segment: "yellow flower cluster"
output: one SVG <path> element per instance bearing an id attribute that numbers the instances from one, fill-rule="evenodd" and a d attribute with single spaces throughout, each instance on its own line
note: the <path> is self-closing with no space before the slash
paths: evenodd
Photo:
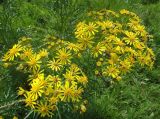
<path id="1" fill-rule="evenodd" d="M 122 10 L 116 13 L 116 12 L 109 10 L 102 10 L 97 12 L 93 11 L 88 14 L 88 21 L 79 22 L 76 27 L 75 32 L 75 42 L 71 42 L 59 39 L 53 36 L 47 35 L 43 40 L 42 46 L 32 47 L 32 39 L 23 37 L 20 41 L 11 48 L 4 56 L 2 60 L 4 61 L 4 66 L 8 68 L 9 64 L 16 64 L 18 70 L 22 71 L 29 74 L 28 78 L 29 86 L 23 87 L 19 87 L 18 95 L 23 95 L 25 99 L 26 106 L 28 106 L 33 110 L 41 114 L 41 116 L 51 116 L 54 111 L 58 109 L 60 103 L 73 103 L 82 111 L 80 112 L 85 112 L 86 110 L 85 104 L 82 97 L 82 93 L 83 93 L 89 77 L 86 76 L 80 67 L 77 61 L 84 57 L 83 53 L 87 52 L 91 56 L 92 60 L 94 59 L 96 68 L 91 70 L 98 76 L 104 77 L 108 77 L 119 80 L 137 64 L 151 68 L 152 68 L 154 59 L 154 54 L 152 50 L 147 46 L 147 42 L 150 36 L 145 29 L 144 25 L 142 25 L 139 17 L 134 13 L 126 10 Z"/>
<path id="2" fill-rule="evenodd" d="M 18 94 L 25 97 L 25 104 L 33 110 L 41 114 L 42 117 L 47 116 L 52 116 L 53 112 L 57 110 L 60 103 L 73 103 L 78 106 L 78 108 L 81 112 L 85 107 L 83 104 L 82 94 L 88 82 L 88 78 L 86 76 L 79 67 L 71 60 L 75 60 L 76 57 L 73 57 L 76 53 L 78 49 L 75 50 L 73 44 L 69 42 L 61 40 L 51 36 L 47 36 L 44 40 L 44 45 L 33 49 L 31 42 L 32 40 L 24 37 L 7 52 L 2 59 L 3 62 L 13 64 L 17 66 L 17 70 L 30 74 L 28 77 L 29 86 L 19 87 Z M 81 109 L 81 105 L 84 107 Z"/>
<path id="3" fill-rule="evenodd" d="M 109 10 L 102 10 L 97 12 L 95 11 L 88 13 L 89 19 L 86 23 L 85 21 L 78 23 L 78 24 L 76 28 L 75 34 L 80 46 L 85 50 L 87 49 L 96 61 L 97 70 L 96 68 L 95 73 L 97 75 L 110 77 L 119 80 L 122 76 L 128 72 L 137 64 L 151 68 L 153 67 L 154 58 L 155 58 L 153 51 L 147 46 L 147 42 L 151 36 L 148 33 L 145 29 L 145 26 L 141 24 L 141 19 L 134 13 L 124 9 L 117 12 L 116 12 Z"/>

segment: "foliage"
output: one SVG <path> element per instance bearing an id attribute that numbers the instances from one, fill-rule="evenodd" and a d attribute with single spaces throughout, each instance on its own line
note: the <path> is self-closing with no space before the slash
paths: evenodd
<path id="1" fill-rule="evenodd" d="M 0 33 L 0 37 L 1 43 L 7 47 L 9 47 L 15 43 L 19 37 L 25 36 L 29 37 L 33 37 L 39 40 L 44 36 L 48 34 L 57 34 L 55 35 L 62 38 L 66 37 L 69 38 L 74 35 L 73 34 L 72 32 L 74 27 L 73 27 L 77 22 L 78 18 L 79 20 L 83 17 L 82 15 L 86 10 L 82 7 L 86 4 L 80 0 L 64 0 L 66 1 L 60 0 L 62 1 L 56 0 L 50 0 L 44 1 L 40 0 L 38 3 L 36 0 L 31 1 L 25 0 L 7 0 L 2 3 L 0 13 L 1 14 L 0 19 L 1 25 L 0 23 L 0 28 L 1 32 Z"/>
<path id="2" fill-rule="evenodd" d="M 139 81 L 139 79 L 144 78 L 146 77 L 142 76 L 135 75 L 134 79 L 132 75 L 131 76 L 125 79 L 125 81 L 120 81 L 119 83 L 115 83 L 107 89 L 105 89 L 104 93 L 101 95 L 94 95 L 93 102 L 88 106 L 88 110 L 83 116 L 79 117 L 76 118 L 78 119 L 82 119 L 80 118 L 86 119 L 90 118 L 95 119 L 110 119 L 129 118 L 138 119 L 142 118 L 149 119 L 158 119 L 159 117 L 160 110 L 158 107 L 160 106 L 159 97 L 160 93 L 159 92 L 159 84 L 149 83 L 150 79 L 146 81 Z"/>
<path id="3" fill-rule="evenodd" d="M 145 4 L 150 4 L 153 3 L 151 4 L 159 2 L 159 0 L 142 0 L 142 3 Z"/>

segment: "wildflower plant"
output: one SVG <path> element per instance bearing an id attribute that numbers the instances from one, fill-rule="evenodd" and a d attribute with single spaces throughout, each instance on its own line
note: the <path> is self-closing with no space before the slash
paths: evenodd
<path id="1" fill-rule="evenodd" d="M 110 77 L 111 79 L 115 79 L 120 80 L 125 74 L 129 72 L 137 65 L 144 67 L 152 68 L 153 67 L 154 57 L 155 57 L 152 49 L 148 47 L 147 43 L 152 36 L 148 34 L 148 33 L 145 28 L 145 26 L 141 24 L 141 19 L 134 13 L 124 9 L 117 12 L 119 13 L 109 10 L 102 10 L 97 12 L 95 11 L 88 13 L 89 17 L 88 20 L 79 23 L 76 27 L 75 35 L 78 40 L 80 46 L 85 50 L 87 49 L 95 60 L 97 66 L 95 70 L 95 74 L 100 76 L 103 77 Z"/>
<path id="2" fill-rule="evenodd" d="M 25 98 L 24 102 L 25 102 L 27 106 L 39 113 L 43 116 L 51 116 L 54 111 L 58 109 L 59 102 L 70 103 L 74 103 L 80 106 L 83 102 L 81 96 L 84 90 L 83 89 L 87 83 L 88 79 L 79 67 L 71 60 L 75 58 L 75 51 L 69 47 L 71 43 L 56 38 L 51 36 L 47 36 L 44 40 L 43 45 L 37 48 L 33 48 L 31 43 L 32 39 L 24 37 L 5 54 L 3 58 L 3 62 L 8 63 L 13 64 L 17 66 L 17 70 L 24 72 L 28 74 L 28 86 L 20 87 L 19 86 L 18 95 L 23 95 Z"/>
<path id="3" fill-rule="evenodd" d="M 28 82 L 27 86 L 19 87 L 18 95 L 23 97 L 26 105 L 28 107 L 32 110 L 38 113 L 43 117 L 47 116 L 51 116 L 58 111 L 59 113 L 59 109 L 69 108 L 65 105 L 71 105 L 71 109 L 75 108 L 80 110 L 80 112 L 86 112 L 86 106 L 85 108 L 86 101 L 83 95 L 85 93 L 85 89 L 90 77 L 87 77 L 85 70 L 86 67 L 82 68 L 78 62 L 84 57 L 86 52 L 95 63 L 95 68 L 91 69 L 95 76 L 100 77 L 103 81 L 104 77 L 109 78 L 115 80 L 119 80 L 134 68 L 134 66 L 139 65 L 143 67 L 147 67 L 151 69 L 153 66 L 154 58 L 154 54 L 152 50 L 147 45 L 150 36 L 146 30 L 145 31 L 145 26 L 141 24 L 141 20 L 135 13 L 125 10 L 120 10 L 119 12 L 115 12 L 110 10 L 102 10 L 97 12 L 95 11 L 88 13 L 88 18 L 84 21 L 78 23 L 75 29 L 75 42 L 71 42 L 57 38 L 53 36 L 49 35 L 44 38 L 41 42 L 42 45 L 40 46 L 33 47 L 32 40 L 33 39 L 24 37 L 16 44 L 3 56 L 2 60 L 6 67 L 12 65 L 16 66 L 16 69 L 25 73 L 28 74 Z"/>

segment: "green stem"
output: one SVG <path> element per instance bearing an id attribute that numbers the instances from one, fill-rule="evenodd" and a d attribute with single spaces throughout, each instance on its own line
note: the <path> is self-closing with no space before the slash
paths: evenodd
<path id="1" fill-rule="evenodd" d="M 30 116 L 33 111 L 32 109 L 25 117 L 24 119 L 26 119 Z"/>
<path id="2" fill-rule="evenodd" d="M 60 119 L 62 119 L 60 112 L 57 106 L 56 106 L 59 118 Z"/>
<path id="3" fill-rule="evenodd" d="M 17 100 L 15 101 L 14 101 L 10 103 L 8 103 L 4 105 L 0 106 L 0 110 L 1 109 L 5 108 L 10 107 L 16 104 L 24 101 L 25 100 Z"/>

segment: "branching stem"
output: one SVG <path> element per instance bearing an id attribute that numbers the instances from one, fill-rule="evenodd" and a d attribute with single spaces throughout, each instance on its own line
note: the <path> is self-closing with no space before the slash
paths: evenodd
<path id="1" fill-rule="evenodd" d="M 10 103 L 8 103 L 4 105 L 0 106 L 0 110 L 4 108 L 6 108 L 12 106 L 16 104 L 24 101 L 24 99 L 20 100 L 17 100 Z"/>

